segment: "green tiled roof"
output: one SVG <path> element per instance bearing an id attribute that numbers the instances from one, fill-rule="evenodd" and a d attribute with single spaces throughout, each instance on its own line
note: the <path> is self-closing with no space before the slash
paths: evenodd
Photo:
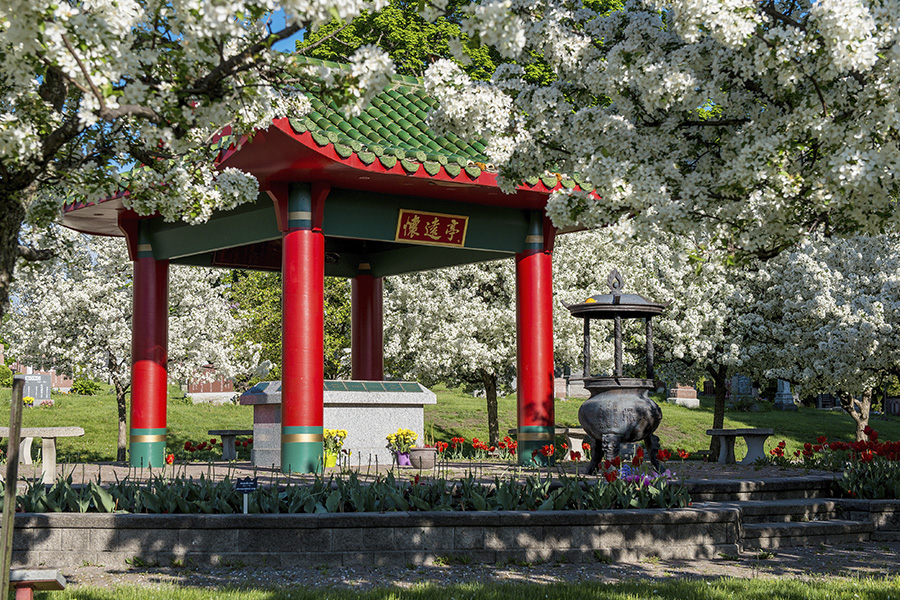
<path id="1" fill-rule="evenodd" d="M 344 160 L 355 154 L 364 165 L 372 165 L 377 159 L 384 168 L 393 168 L 399 162 L 405 172 L 413 174 L 423 169 L 428 176 L 435 176 L 442 170 L 454 179 L 464 172 L 470 179 L 477 179 L 484 170 L 494 171 L 486 154 L 484 140 L 464 140 L 451 133 L 439 135 L 427 126 L 428 113 L 437 106 L 436 100 L 427 94 L 421 79 L 407 76 L 394 76 L 387 89 L 375 97 L 359 117 L 347 117 L 334 101 L 324 102 L 319 98 L 307 93 L 312 103 L 312 111 L 306 116 L 288 120 L 292 128 L 298 134 L 309 133 L 314 143 L 321 147 L 332 144 L 337 155 Z M 576 186 L 576 181 L 570 178 L 548 174 L 526 182 L 531 188 L 541 183 L 550 190 L 560 184 L 570 189 Z M 312 66 L 324 66 L 334 69 L 346 69 L 348 65 L 302 57 L 303 62 Z"/>
<path id="2" fill-rule="evenodd" d="M 436 101 L 425 92 L 422 80 L 413 77 L 395 76 L 387 89 L 375 97 L 359 117 L 347 117 L 334 101 L 324 102 L 319 98 L 309 94 L 313 110 L 304 117 L 288 120 L 296 133 L 310 133 L 313 140 L 318 146 L 333 145 L 338 156 L 345 159 L 355 153 L 366 166 L 378 160 L 385 168 L 392 168 L 399 162 L 404 170 L 411 174 L 423 168 L 428 175 L 436 175 L 442 168 L 454 178 L 464 171 L 472 178 L 476 178 L 488 167 L 489 159 L 484 153 L 485 147 L 483 140 L 465 141 L 452 134 L 438 135 L 425 124 L 429 113 L 436 105 Z M 344 70 L 346 65 L 303 57 L 304 63 Z"/>
<path id="3" fill-rule="evenodd" d="M 347 117 L 334 101 L 324 102 L 311 92 L 306 92 L 312 103 L 312 112 L 302 117 L 288 119 L 290 125 L 296 134 L 308 134 L 316 145 L 323 148 L 332 145 L 339 159 L 347 160 L 354 155 L 365 165 L 371 165 L 378 161 L 385 169 L 391 169 L 399 163 L 405 173 L 435 176 L 442 171 L 452 178 L 475 180 L 485 171 L 495 171 L 486 155 L 484 140 L 464 140 L 451 133 L 439 135 L 427 126 L 428 114 L 438 103 L 428 95 L 420 78 L 396 75 L 386 90 L 376 96 L 359 117 Z M 579 177 L 571 178 L 553 173 L 548 173 L 540 177 L 532 177 L 523 182 L 528 187 L 542 185 L 549 190 L 561 185 L 569 190 L 582 183 Z M 212 145 L 212 150 L 219 150 L 219 157 L 239 140 L 234 134 L 219 137 Z M 306 57 L 296 57 L 302 64 L 348 70 L 348 65 Z M 139 166 L 122 175 L 117 195 L 126 192 L 129 179 L 147 167 Z"/>

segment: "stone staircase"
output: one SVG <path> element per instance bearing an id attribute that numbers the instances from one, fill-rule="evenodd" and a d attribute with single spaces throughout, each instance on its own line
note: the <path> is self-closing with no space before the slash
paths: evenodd
<path id="1" fill-rule="evenodd" d="M 815 477 L 779 480 L 695 482 L 688 482 L 692 496 L 702 500 L 693 504 L 698 507 L 709 506 L 731 507 L 739 510 L 741 515 L 740 528 L 741 548 L 746 551 L 774 549 L 793 546 L 828 545 L 870 541 L 877 538 L 876 527 L 868 512 L 849 509 L 855 502 L 829 497 L 833 493 L 832 479 Z"/>

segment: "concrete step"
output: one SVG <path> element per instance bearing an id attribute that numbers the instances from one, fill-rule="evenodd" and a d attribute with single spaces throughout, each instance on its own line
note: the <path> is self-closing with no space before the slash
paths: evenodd
<path id="1" fill-rule="evenodd" d="M 773 478 L 753 480 L 685 480 L 684 482 L 694 502 L 764 501 L 794 499 L 816 499 L 833 498 L 835 475 L 818 476 L 812 475 L 803 477 Z"/>
<path id="2" fill-rule="evenodd" d="M 835 499 L 825 499 L 812 498 L 808 499 L 795 499 L 722 503 L 727 506 L 733 506 L 742 510 L 742 520 L 743 524 L 760 523 L 797 522 L 810 522 L 840 519 L 847 520 L 839 500 Z"/>
<path id="3" fill-rule="evenodd" d="M 874 524 L 867 522 L 836 520 L 827 521 L 763 523 L 754 523 L 744 524 L 742 528 L 744 549 L 770 549 L 782 547 L 861 542 L 869 541 L 875 529 Z"/>

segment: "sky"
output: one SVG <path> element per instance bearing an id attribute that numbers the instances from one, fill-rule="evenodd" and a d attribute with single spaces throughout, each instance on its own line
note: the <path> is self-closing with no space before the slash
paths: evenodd
<path id="1" fill-rule="evenodd" d="M 306 30 L 301 30 L 300 32 L 288 38 L 277 43 L 273 47 L 274 49 L 283 52 L 293 52 L 295 48 L 295 41 L 302 38 Z M 272 30 L 277 31 L 281 29 L 285 26 L 285 16 L 283 8 L 272 14 Z"/>

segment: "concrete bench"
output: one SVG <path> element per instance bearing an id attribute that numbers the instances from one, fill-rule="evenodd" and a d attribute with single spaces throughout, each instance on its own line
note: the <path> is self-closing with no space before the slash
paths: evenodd
<path id="1" fill-rule="evenodd" d="M 581 428 L 571 427 L 555 426 L 555 436 L 565 437 L 569 446 L 569 451 L 573 450 L 577 452 L 582 452 L 582 445 L 587 435 L 585 431 Z M 513 436 L 517 435 L 517 429 L 508 429 L 508 435 Z"/>
<path id="2" fill-rule="evenodd" d="M 740 464 L 746 465 L 755 463 L 758 459 L 765 457 L 764 444 L 767 438 L 775 434 L 772 429 L 755 429 L 746 428 L 742 429 L 709 429 L 706 433 L 711 436 L 718 437 L 720 441 L 720 448 L 718 460 L 718 464 L 736 464 L 734 446 L 736 437 L 743 437 L 747 445 L 747 453 Z"/>
<path id="3" fill-rule="evenodd" d="M 21 439 L 20 448 L 26 464 L 31 464 L 31 438 L 42 437 L 42 480 L 44 484 L 51 484 L 55 482 L 56 476 L 56 438 L 65 437 L 80 437 L 85 435 L 82 427 L 34 427 L 32 428 L 22 428 L 20 433 Z M 0 427 L 0 438 L 9 438 L 9 427 Z"/>
<path id="4" fill-rule="evenodd" d="M 253 430 L 209 430 L 208 435 L 221 437 L 222 442 L 223 460 L 236 460 L 237 457 L 235 443 L 236 436 L 249 436 L 253 434 Z"/>
<path id="5" fill-rule="evenodd" d="M 59 591 L 65 589 L 66 583 L 65 577 L 56 569 L 14 569 L 10 571 L 10 585 L 15 591 L 15 600 L 32 600 L 34 590 L 43 591 Z"/>

